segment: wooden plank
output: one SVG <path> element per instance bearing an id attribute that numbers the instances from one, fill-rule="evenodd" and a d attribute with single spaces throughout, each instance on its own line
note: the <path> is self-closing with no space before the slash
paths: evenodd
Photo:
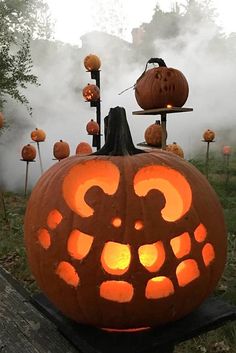
<path id="1" fill-rule="evenodd" d="M 188 112 L 193 111 L 193 108 L 188 108 L 176 107 L 172 107 L 170 108 L 160 108 L 145 110 L 137 111 L 133 111 L 132 114 L 135 115 L 149 115 L 168 114 L 173 113 Z"/>
<path id="2" fill-rule="evenodd" d="M 8 280 L 1 269 L 0 274 L 0 349 L 1 353 L 18 353 L 22 352 L 27 353 L 73 353 L 78 352 L 58 331 L 55 325 L 42 315 L 30 302 L 30 297 L 24 296 L 16 290 Z"/>

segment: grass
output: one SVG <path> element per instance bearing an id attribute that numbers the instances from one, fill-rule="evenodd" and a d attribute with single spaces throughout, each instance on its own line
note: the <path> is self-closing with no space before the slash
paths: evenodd
<path id="1" fill-rule="evenodd" d="M 236 305 L 236 156 L 232 156 L 230 162 L 230 168 L 229 181 L 226 180 L 226 167 L 222 158 L 212 155 L 209 161 L 209 181 L 218 195 L 224 210 L 225 217 L 228 230 L 228 258 L 224 273 L 216 290 L 214 293 L 227 301 Z M 4 193 L 4 199 L 6 210 L 7 222 L 2 208 L 0 199 L 0 265 L 10 272 L 19 282 L 31 292 L 37 291 L 37 287 L 28 267 L 23 239 L 23 221 L 27 201 L 23 195 L 10 193 Z M 225 352 L 236 353 L 236 325 L 233 323 L 229 323 L 220 328 L 180 344 L 175 349 L 175 353 L 212 353 L 216 352 L 221 353 Z M 193 163 L 200 171 L 204 172 L 205 168 L 205 160 L 198 156 L 189 162 Z"/>

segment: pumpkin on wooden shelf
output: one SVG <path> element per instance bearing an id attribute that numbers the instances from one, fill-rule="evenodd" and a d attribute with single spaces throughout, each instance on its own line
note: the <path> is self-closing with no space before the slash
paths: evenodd
<path id="1" fill-rule="evenodd" d="M 182 158 L 184 158 L 184 154 L 183 150 L 180 145 L 179 145 L 175 142 L 171 143 L 173 144 L 168 144 L 166 147 L 166 151 L 172 152 L 173 153 L 177 155 Z"/>
<path id="2" fill-rule="evenodd" d="M 70 153 L 70 148 L 68 143 L 62 140 L 56 142 L 53 147 L 53 154 L 56 159 L 61 160 L 65 158 L 69 157 Z"/>
<path id="3" fill-rule="evenodd" d="M 98 71 L 101 65 L 101 63 L 100 59 L 97 55 L 93 54 L 88 54 L 84 59 L 84 64 L 85 68 L 89 71 Z"/>
<path id="4" fill-rule="evenodd" d="M 86 101 L 96 101 L 100 99 L 100 92 L 99 87 L 94 84 L 87 84 L 87 86 L 85 86 L 82 93 L 83 93 L 83 97 L 84 97 Z"/>
<path id="5" fill-rule="evenodd" d="M 146 71 L 146 69 L 136 82 L 135 87 L 135 97 L 138 104 L 141 108 L 145 110 L 158 108 L 175 107 L 182 107 L 185 103 L 188 97 L 189 89 L 187 80 L 181 71 L 174 68 L 168 68 L 163 60 L 158 58 L 149 59 L 148 63 L 158 63 L 159 67 L 155 67 Z"/>
<path id="6" fill-rule="evenodd" d="M 214 140 L 215 136 L 215 132 L 213 130 L 209 129 L 207 129 L 203 134 L 203 138 L 205 142 L 212 142 Z"/>
<path id="7" fill-rule="evenodd" d="M 51 167 L 42 175 L 31 194 L 25 217 L 25 241 L 29 264 L 39 286 L 52 303 L 65 315 L 78 322 L 102 328 L 123 330 L 148 328 L 164 324 L 183 317 L 200 305 L 208 295 L 212 293 L 222 274 L 226 259 L 226 248 L 227 240 L 223 212 L 216 194 L 206 179 L 193 165 L 171 153 L 161 150 L 147 153 L 134 147 L 123 107 L 110 108 L 108 133 L 105 145 L 98 151 L 88 156 L 73 156 Z"/>
<path id="8" fill-rule="evenodd" d="M 92 148 L 89 143 L 85 142 L 81 142 L 77 145 L 76 149 L 76 153 L 77 155 L 90 154 L 92 153 Z"/>
<path id="9" fill-rule="evenodd" d="M 3 128 L 4 124 L 4 116 L 2 112 L 0 112 L 0 128 Z"/>
<path id="10" fill-rule="evenodd" d="M 99 133 L 100 127 L 99 129 L 99 124 L 95 121 L 92 119 L 87 123 L 86 128 L 86 130 L 89 135 L 98 135 Z"/>
<path id="11" fill-rule="evenodd" d="M 160 120 L 156 120 L 156 122 L 155 123 L 150 125 L 145 131 L 144 136 L 146 143 L 151 146 L 158 147 L 160 148 L 162 145 L 162 130 L 160 122 Z"/>
<path id="12" fill-rule="evenodd" d="M 36 128 L 35 130 L 31 132 L 31 139 L 36 142 L 41 142 L 45 141 L 46 136 L 46 132 L 45 134 L 44 130 Z"/>
<path id="13" fill-rule="evenodd" d="M 21 154 L 23 160 L 26 161 L 33 161 L 36 157 L 36 150 L 34 146 L 30 144 L 25 145 L 22 149 Z"/>

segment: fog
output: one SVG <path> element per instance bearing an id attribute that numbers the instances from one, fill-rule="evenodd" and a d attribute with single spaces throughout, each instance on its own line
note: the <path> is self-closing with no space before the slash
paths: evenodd
<path id="1" fill-rule="evenodd" d="M 52 149 L 55 142 L 61 139 L 69 142 L 72 156 L 78 143 L 82 141 L 92 143 L 91 137 L 86 134 L 85 128 L 88 121 L 96 118 L 96 110 L 83 100 L 82 89 L 89 83 L 95 83 L 85 69 L 83 63 L 84 56 L 92 52 L 101 58 L 101 101 L 102 119 L 107 115 L 111 107 L 120 106 L 125 107 L 134 143 L 144 142 L 144 130 L 161 116 L 136 116 L 131 113 L 141 109 L 136 102 L 133 88 L 120 95 L 118 93 L 134 84 L 143 71 L 147 60 L 151 57 L 160 57 L 164 59 L 168 67 L 176 68 L 183 72 L 189 82 L 189 96 L 185 106 L 193 108 L 193 112 L 173 114 L 167 116 L 168 143 L 175 141 L 181 145 L 187 159 L 192 158 L 198 153 L 204 153 L 206 146 L 201 140 L 203 132 L 208 128 L 216 131 L 216 139 L 210 150 L 221 152 L 222 146 L 234 144 L 235 136 L 236 75 L 235 64 L 236 38 L 233 34 L 227 39 L 214 22 L 205 20 L 199 21 L 192 19 L 178 23 L 179 34 L 173 37 L 169 33 L 174 25 L 169 18 L 162 23 L 161 34 L 152 32 L 147 23 L 145 28 L 149 30 L 141 43 L 129 43 L 113 35 L 97 32 L 93 32 L 83 36 L 81 48 L 62 43 L 37 40 L 32 43 L 32 54 L 34 65 L 33 72 L 39 77 L 40 87 L 29 87 L 25 92 L 33 109 L 33 118 L 29 116 L 24 106 L 9 100 L 4 112 L 9 125 L 0 138 L 0 165 L 4 190 L 23 190 L 26 164 L 21 160 L 21 150 L 24 145 L 31 142 L 30 133 L 37 127 L 42 129 L 47 133 L 46 141 L 40 144 L 44 171 L 56 162 L 53 158 Z M 29 189 L 33 186 L 40 176 L 40 167 L 37 155 L 36 162 L 29 165 Z"/>

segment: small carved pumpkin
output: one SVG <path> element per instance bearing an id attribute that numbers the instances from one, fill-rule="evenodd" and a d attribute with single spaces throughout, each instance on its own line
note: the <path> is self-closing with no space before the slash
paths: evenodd
<path id="1" fill-rule="evenodd" d="M 81 142 L 77 145 L 76 150 L 76 154 L 78 155 L 91 154 L 92 152 L 92 147 L 86 142 Z"/>
<path id="2" fill-rule="evenodd" d="M 208 142 L 212 142 L 214 140 L 215 136 L 215 132 L 209 129 L 208 129 L 203 133 L 203 137 L 204 141 Z"/>
<path id="3" fill-rule="evenodd" d="M 84 64 L 85 68 L 89 71 L 98 71 L 101 65 L 101 63 L 100 58 L 96 55 L 92 54 L 90 54 L 86 56 L 84 60 Z"/>
<path id="4" fill-rule="evenodd" d="M 39 286 L 53 303 L 66 315 L 78 322 L 104 328 L 126 329 L 152 327 L 181 318 L 197 307 L 214 289 L 223 271 L 226 257 L 226 232 L 222 209 L 214 191 L 206 179 L 193 165 L 171 153 L 161 150 L 147 153 L 136 148 L 133 144 L 126 117 L 124 108 L 117 107 L 110 110 L 107 140 L 102 149 L 89 156 L 73 156 L 51 167 L 43 174 L 31 194 L 25 217 L 25 240 L 30 266 Z"/>
<path id="5" fill-rule="evenodd" d="M 4 124 L 4 116 L 2 112 L 0 112 L 0 128 L 3 128 Z"/>
<path id="6" fill-rule="evenodd" d="M 35 130 L 31 132 L 31 139 L 36 142 L 41 142 L 45 141 L 46 135 L 46 133 L 41 129 L 36 128 Z"/>
<path id="7" fill-rule="evenodd" d="M 223 154 L 226 155 L 231 155 L 232 150 L 231 147 L 232 146 L 224 146 L 223 149 Z"/>
<path id="8" fill-rule="evenodd" d="M 144 136 L 145 140 L 148 145 L 158 147 L 160 148 L 162 145 L 162 129 L 160 124 L 160 120 L 157 120 L 155 123 L 150 125 L 145 131 Z"/>
<path id="9" fill-rule="evenodd" d="M 65 158 L 69 157 L 70 153 L 70 148 L 68 143 L 62 140 L 59 140 L 61 141 L 55 143 L 53 147 L 53 154 L 56 159 L 61 160 Z"/>
<path id="10" fill-rule="evenodd" d="M 168 144 L 166 147 L 166 151 L 168 151 L 173 153 L 177 155 L 182 158 L 184 158 L 184 153 L 182 148 L 175 142 L 172 143 L 174 144 Z"/>
<path id="11" fill-rule="evenodd" d="M 99 133 L 100 127 L 99 129 L 99 124 L 92 119 L 87 123 L 86 128 L 86 129 L 89 135 L 98 135 Z"/>
<path id="12" fill-rule="evenodd" d="M 99 100 L 100 96 L 100 92 L 99 87 L 93 84 L 87 84 L 89 85 L 85 86 L 82 93 L 83 93 L 83 97 L 84 97 L 86 101 L 95 101 Z"/>
<path id="13" fill-rule="evenodd" d="M 135 95 L 138 105 L 145 110 L 157 108 L 163 108 L 168 106 L 177 107 L 182 107 L 186 101 L 188 97 L 189 90 L 188 83 L 183 73 L 176 69 L 172 68 L 168 68 L 163 60 L 154 58 L 147 61 L 152 63 L 156 62 L 161 66 L 150 69 L 146 71 L 146 68 L 143 73 L 138 79 L 135 86 Z"/>
<path id="14" fill-rule="evenodd" d="M 34 146 L 30 144 L 28 144 L 23 147 L 21 152 L 22 158 L 25 161 L 33 161 L 35 159 L 36 155 L 36 150 Z"/>

